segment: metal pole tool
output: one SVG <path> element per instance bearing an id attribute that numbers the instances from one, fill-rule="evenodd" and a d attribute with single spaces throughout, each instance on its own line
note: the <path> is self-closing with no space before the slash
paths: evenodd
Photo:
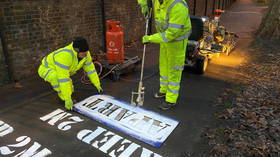
<path id="1" fill-rule="evenodd" d="M 144 101 L 145 87 L 143 85 L 143 75 L 145 59 L 146 48 L 147 44 L 144 44 L 142 60 L 141 71 L 140 80 L 138 86 L 138 91 L 136 92 L 132 91 L 131 102 L 132 105 L 135 106 L 143 106 Z M 148 13 L 146 17 L 146 26 L 145 35 L 147 35 L 148 34 L 149 20 L 151 16 L 152 8 L 150 8 Z M 137 95 L 136 101 L 135 99 L 134 101 L 134 96 L 136 96 Z"/>

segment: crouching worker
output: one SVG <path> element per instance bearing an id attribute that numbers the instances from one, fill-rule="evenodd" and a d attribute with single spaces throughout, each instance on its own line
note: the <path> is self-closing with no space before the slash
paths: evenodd
<path id="1" fill-rule="evenodd" d="M 59 49 L 55 51 L 44 57 L 38 71 L 39 76 L 51 84 L 52 88 L 58 93 L 59 98 L 65 102 L 65 108 L 72 111 L 73 103 L 71 96 L 74 89 L 70 76 L 74 74 L 81 68 L 86 72 L 92 84 L 97 88 L 98 92 L 103 91 L 100 85 L 100 81 L 96 71 L 89 51 L 89 47 L 85 38 L 77 37 L 72 43 L 65 47 Z"/>

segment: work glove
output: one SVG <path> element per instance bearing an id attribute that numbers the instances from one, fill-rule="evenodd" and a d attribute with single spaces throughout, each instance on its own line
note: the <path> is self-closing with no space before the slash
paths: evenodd
<path id="1" fill-rule="evenodd" d="M 72 99 L 69 99 L 65 100 L 65 108 L 68 110 L 72 110 L 73 106 L 73 102 Z"/>
<path id="2" fill-rule="evenodd" d="M 101 86 L 97 86 L 96 89 L 97 87 L 98 93 L 102 93 L 103 89 L 102 90 Z"/>
<path id="3" fill-rule="evenodd" d="M 149 14 L 149 9 L 146 3 L 145 5 L 141 5 L 141 11 L 145 18 L 147 18 Z"/>
<path id="4" fill-rule="evenodd" d="M 150 36 L 147 35 L 143 36 L 142 41 L 142 43 L 146 44 L 144 43 L 149 43 L 150 41 L 149 37 Z"/>

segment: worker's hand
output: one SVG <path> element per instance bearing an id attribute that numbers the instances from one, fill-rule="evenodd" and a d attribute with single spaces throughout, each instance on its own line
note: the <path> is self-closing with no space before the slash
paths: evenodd
<path id="1" fill-rule="evenodd" d="M 149 14 L 149 9 L 146 3 L 145 5 L 141 5 L 141 11 L 145 18 L 147 18 Z"/>
<path id="2" fill-rule="evenodd" d="M 97 87 L 98 93 L 102 93 L 103 89 L 102 90 L 101 86 L 97 86 L 96 89 Z"/>
<path id="3" fill-rule="evenodd" d="M 142 43 L 146 44 L 144 43 L 149 43 L 150 41 L 149 37 L 150 36 L 147 35 L 143 36 L 142 41 Z"/>
<path id="4" fill-rule="evenodd" d="M 73 102 L 72 99 L 67 99 L 69 100 L 65 100 L 65 108 L 68 110 L 72 110 L 73 106 Z"/>

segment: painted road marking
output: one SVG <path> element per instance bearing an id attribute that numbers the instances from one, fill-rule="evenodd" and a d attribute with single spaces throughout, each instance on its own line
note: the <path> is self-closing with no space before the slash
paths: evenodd
<path id="1" fill-rule="evenodd" d="M 49 124 L 53 126 L 57 122 L 65 119 L 66 118 L 71 121 L 65 121 L 61 123 L 57 126 L 59 130 L 66 131 L 71 129 L 71 125 L 70 124 L 80 123 L 80 122 L 84 121 L 83 119 L 77 116 L 72 116 L 72 114 L 66 112 L 60 109 L 58 109 L 53 112 L 40 118 L 42 121 L 46 121 L 49 120 L 48 123 Z"/>
<path id="2" fill-rule="evenodd" d="M 83 129 L 78 132 L 76 136 L 78 140 L 90 145 L 94 148 L 103 152 L 108 155 L 112 157 L 131 157 L 129 156 L 138 157 L 162 157 L 162 156 L 135 143 L 123 137 L 105 129 L 101 127 L 97 126 L 96 130 Z M 63 131 L 71 131 L 71 125 L 83 122 L 83 119 L 77 116 L 73 116 L 69 113 L 60 109 L 57 109 L 39 119 L 43 121 L 52 126 L 57 126 L 57 129 Z M 63 127 L 58 127 L 63 124 Z M 66 127 L 68 129 L 62 129 Z M 71 121 L 68 120 L 71 119 Z"/>
<path id="3" fill-rule="evenodd" d="M 114 133 L 103 128 L 98 126 L 95 131 L 87 130 L 89 129 L 82 130 L 77 134 L 77 138 L 85 143 L 89 144 L 112 157 L 129 157 L 133 155 L 133 156 L 138 157 L 136 156 L 143 157 L 161 157 L 161 156 L 147 149 L 120 136 Z M 135 152 L 140 150 L 141 154 L 136 154 Z M 103 137 L 103 138 L 99 140 L 94 140 L 99 137 Z M 113 148 L 113 146 L 118 146 L 117 148 Z"/>
<path id="4" fill-rule="evenodd" d="M 32 141 L 30 137 L 26 136 L 21 136 L 15 139 L 17 143 L 13 144 L 7 144 L 3 146 L 0 145 L 0 155 L 5 156 L 25 157 L 43 157 L 51 155 L 52 153 L 49 149 L 45 148 L 44 148 L 39 151 L 39 150 L 42 146 L 42 145 L 35 141 L 30 147 L 30 145 Z M 0 137 L 6 136 L 8 134 L 13 132 L 14 131 L 13 127 L 0 120 Z M 18 151 L 22 151 L 20 152 L 18 154 Z M 23 148 L 24 150 L 21 149 Z"/>
<path id="5" fill-rule="evenodd" d="M 2 137 L 13 132 L 14 131 L 13 127 L 12 127 L 4 122 L 0 120 L 0 137 Z"/>

